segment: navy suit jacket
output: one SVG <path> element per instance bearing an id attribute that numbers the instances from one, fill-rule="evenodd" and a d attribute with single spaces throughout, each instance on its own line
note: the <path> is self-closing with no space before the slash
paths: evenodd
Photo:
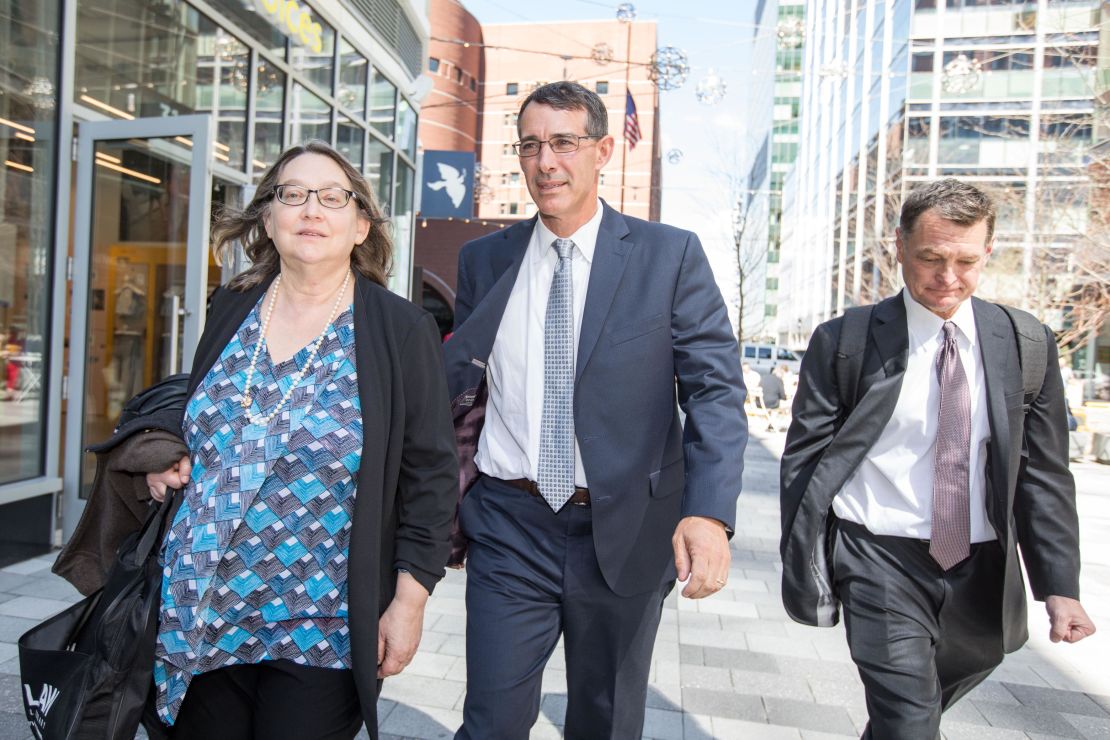
<path id="1" fill-rule="evenodd" d="M 590 274 L 576 359 L 574 411 L 575 431 L 591 495 L 594 541 L 603 576 L 616 594 L 627 595 L 653 589 L 675 576 L 671 538 L 680 517 L 695 515 L 715 518 L 733 529 L 747 435 L 738 349 L 723 301 L 702 248 L 694 233 L 621 215 L 605 204 Z M 464 245 L 460 254 L 455 331 L 444 348 L 462 469 L 460 497 L 476 475 L 473 459 L 484 413 L 486 367 L 506 305 L 535 227 L 535 217 Z M 465 540 L 457 535 L 454 563 L 463 560 Z"/>

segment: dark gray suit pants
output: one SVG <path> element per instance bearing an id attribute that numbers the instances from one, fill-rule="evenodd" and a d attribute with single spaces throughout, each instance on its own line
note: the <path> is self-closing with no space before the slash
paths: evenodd
<path id="1" fill-rule="evenodd" d="M 833 557 L 835 585 L 841 599 L 850 651 L 865 687 L 869 722 L 862 738 L 878 740 L 933 740 L 938 737 L 941 713 L 986 678 L 1003 659 L 1001 607 L 1005 559 L 997 541 L 972 545 L 970 558 L 944 573 L 928 553 L 928 542 L 911 538 L 873 535 L 863 526 L 840 520 Z"/>
<path id="2" fill-rule="evenodd" d="M 580 740 L 641 738 L 650 662 L 663 602 L 674 582 L 645 593 L 622 598 L 609 589 L 597 564 L 590 507 L 568 504 L 556 515 L 544 500 L 483 475 L 468 492 L 460 509 L 460 524 L 469 541 L 466 591 L 467 625 L 466 641 L 467 681 L 463 723 L 455 740 L 526 740 L 540 710 L 542 671 L 563 634 L 568 684 L 565 737 Z"/>

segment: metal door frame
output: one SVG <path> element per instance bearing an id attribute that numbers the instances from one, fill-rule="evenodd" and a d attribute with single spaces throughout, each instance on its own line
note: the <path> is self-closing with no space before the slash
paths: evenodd
<path id="1" fill-rule="evenodd" d="M 192 144 L 186 253 L 182 368 L 189 368 L 204 325 L 207 293 L 208 252 L 212 178 L 211 148 L 214 140 L 214 119 L 209 113 L 171 117 L 83 122 L 78 124 L 76 197 L 74 203 L 73 244 L 74 248 L 68 379 L 68 411 L 66 421 L 66 459 L 64 463 L 62 521 L 64 542 L 73 533 L 85 504 L 80 497 L 80 478 L 85 452 L 83 439 L 89 295 L 90 283 L 93 202 L 95 179 L 94 146 L 98 141 L 191 137 Z"/>

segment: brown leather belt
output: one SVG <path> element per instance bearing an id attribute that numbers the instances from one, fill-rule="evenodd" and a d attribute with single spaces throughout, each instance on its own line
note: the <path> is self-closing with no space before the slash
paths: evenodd
<path id="1" fill-rule="evenodd" d="M 524 478 L 507 480 L 501 479 L 504 483 L 513 487 L 527 492 L 536 497 L 543 498 L 536 482 Z M 566 503 L 582 506 L 590 506 L 589 490 L 585 488 L 576 487 L 573 494 Z"/>

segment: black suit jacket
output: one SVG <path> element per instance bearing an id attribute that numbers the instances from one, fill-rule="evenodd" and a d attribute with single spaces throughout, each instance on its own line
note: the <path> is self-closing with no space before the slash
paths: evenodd
<path id="1" fill-rule="evenodd" d="M 1003 310 L 994 304 L 971 298 L 983 361 L 990 432 L 987 457 L 986 502 L 989 520 L 1006 554 L 1004 579 L 1002 632 L 1006 651 L 1016 650 L 1027 638 L 1025 591 L 1018 555 L 1019 546 L 1035 599 L 1042 600 L 1050 594 L 1078 598 L 1079 554 L 1074 482 L 1067 465 L 1068 443 L 1063 386 L 1058 372 L 1055 342 L 1050 330 L 1044 327 L 1049 352 L 1043 389 L 1026 412 L 1023 408 L 1024 389 L 1013 324 Z M 798 622 L 829 627 L 839 619 L 828 554 L 832 500 L 882 432 L 898 400 L 907 361 L 908 333 L 904 300 L 900 294 L 874 306 L 854 410 L 848 415 L 841 407 L 836 381 L 836 360 L 842 317 L 836 318 L 817 327 L 802 363 L 792 420 L 781 465 L 783 600 L 788 613 Z"/>
<path id="2" fill-rule="evenodd" d="M 378 618 L 393 599 L 397 568 L 405 568 L 430 592 L 444 574 L 455 502 L 458 469 L 445 382 L 439 333 L 431 314 L 359 275 L 355 286 L 354 319 L 357 380 L 364 434 L 348 558 L 348 597 L 353 669 L 364 721 L 372 738 L 378 737 L 376 708 L 378 690 L 377 667 Z M 196 349 L 187 398 L 191 397 L 247 315 L 273 279 L 243 293 L 218 288 L 210 301 L 207 324 Z"/>

